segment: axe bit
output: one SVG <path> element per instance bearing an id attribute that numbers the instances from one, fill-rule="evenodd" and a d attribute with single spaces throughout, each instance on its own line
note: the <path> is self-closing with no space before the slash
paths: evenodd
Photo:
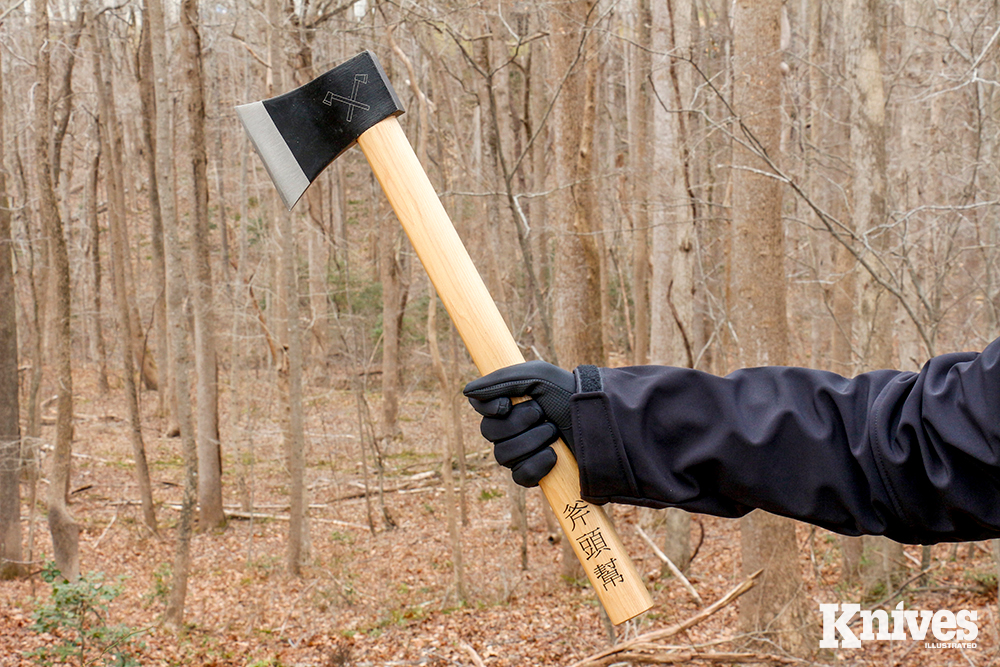
<path id="1" fill-rule="evenodd" d="M 357 142 L 366 157 L 479 371 L 484 374 L 525 361 L 397 120 L 404 110 L 379 61 L 367 50 L 307 84 L 278 97 L 236 107 L 239 117 L 288 209 L 292 208 L 306 189 L 330 162 Z M 541 487 L 613 624 L 619 624 L 653 607 L 651 597 L 602 508 L 581 500 L 578 465 L 568 447 L 560 440 L 554 446 L 558 460 L 554 469 L 541 481 Z"/>

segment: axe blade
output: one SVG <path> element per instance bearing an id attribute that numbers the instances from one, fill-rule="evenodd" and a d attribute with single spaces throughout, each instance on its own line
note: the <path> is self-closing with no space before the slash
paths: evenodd
<path id="1" fill-rule="evenodd" d="M 378 59 L 369 51 L 365 51 L 301 87 L 273 98 L 236 107 L 237 112 L 256 151 L 260 156 L 286 207 L 290 210 L 315 178 L 337 157 L 352 146 L 361 134 L 386 118 L 402 114 L 404 109 Z"/>

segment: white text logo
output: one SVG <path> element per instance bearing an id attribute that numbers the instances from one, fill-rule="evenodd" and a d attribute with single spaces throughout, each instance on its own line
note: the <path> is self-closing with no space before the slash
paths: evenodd
<path id="1" fill-rule="evenodd" d="M 862 641 L 889 640 L 924 640 L 929 631 L 937 641 L 948 645 L 928 645 L 937 648 L 944 648 L 957 643 L 972 642 L 978 636 L 977 611 L 962 610 L 955 613 L 948 610 L 931 611 L 927 610 L 904 610 L 902 601 L 891 612 L 884 610 L 861 610 L 860 604 L 820 604 L 823 621 L 823 634 L 819 648 L 860 648 Z M 855 634 L 857 627 L 852 629 L 851 624 L 856 618 L 860 620 L 861 633 Z M 966 647 L 973 648 L 975 644 Z"/>

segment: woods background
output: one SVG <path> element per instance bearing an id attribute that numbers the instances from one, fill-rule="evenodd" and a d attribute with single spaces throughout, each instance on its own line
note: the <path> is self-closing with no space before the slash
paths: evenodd
<path id="1" fill-rule="evenodd" d="M 376 625 L 392 605 L 377 592 L 347 593 L 347 574 L 324 580 L 334 561 L 357 573 L 378 550 L 389 582 L 409 556 L 387 547 L 411 530 L 434 536 L 442 560 L 425 597 L 432 609 L 511 603 L 511 578 L 546 580 L 547 592 L 568 587 L 538 563 L 560 563 L 565 578 L 580 577 L 571 554 L 540 556 L 555 525 L 540 502 L 491 466 L 459 389 L 476 374 L 360 152 L 351 150 L 324 172 L 292 213 L 284 211 L 232 108 L 285 92 L 366 48 L 378 54 L 408 111 L 401 122 L 524 353 L 562 366 L 667 363 L 723 374 L 749 364 L 795 364 L 850 374 L 878 368 L 916 369 L 934 353 L 983 348 L 1000 330 L 1000 7 L 997 2 L 644 0 L 498 3 L 180 0 L 6 0 L 2 9 L 0 120 L 0 557 L 3 576 L 23 582 L 6 601 L 29 615 L 26 588 L 49 558 L 70 580 L 94 568 L 131 573 L 135 600 L 160 577 L 162 604 L 135 612 L 132 624 L 190 629 L 190 599 L 222 594 L 197 559 L 220 558 L 232 568 L 255 571 L 254 535 L 280 560 L 288 615 L 272 643 L 259 637 L 231 663 L 283 647 L 289 624 L 323 613 L 340 640 Z M 759 585 L 740 601 L 739 628 L 768 638 L 765 651 L 786 656 L 816 652 L 815 589 L 828 579 L 877 601 L 955 552 L 949 548 L 911 552 L 879 540 L 824 540 L 828 571 L 816 568 L 817 531 L 756 513 L 738 522 L 699 521 L 703 540 L 725 543 L 714 564 L 730 584 L 763 566 Z M 686 513 L 618 510 L 625 541 L 643 550 L 630 525 L 654 530 L 667 556 L 686 570 L 699 533 Z M 491 664 L 533 664 L 579 657 L 609 641 L 599 626 L 574 616 L 566 632 L 590 637 L 547 652 L 535 645 L 522 660 L 484 653 Z M 485 639 L 472 631 L 438 643 L 438 650 L 482 661 Z M 306 594 L 322 578 L 336 607 L 368 606 L 351 625 Z M 434 479 L 434 508 L 394 491 Z M 334 557 L 346 531 L 370 542 Z M 316 648 L 332 664 L 349 649 Z M 153 633 L 149 643 L 163 647 L 175 635 Z"/>

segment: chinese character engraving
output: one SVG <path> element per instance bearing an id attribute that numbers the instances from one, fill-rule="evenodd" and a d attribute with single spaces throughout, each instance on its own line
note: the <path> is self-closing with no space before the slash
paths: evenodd
<path id="1" fill-rule="evenodd" d="M 355 74 L 350 98 L 328 91 L 323 101 L 324 105 L 331 106 L 335 100 L 349 105 L 346 118 L 347 122 L 351 122 L 355 108 L 365 111 L 370 110 L 370 106 L 357 100 L 358 91 L 361 84 L 368 84 L 368 74 Z"/>
<path id="2" fill-rule="evenodd" d="M 597 579 L 601 581 L 606 591 L 609 585 L 616 587 L 617 583 L 625 581 L 622 575 L 617 571 L 616 558 L 610 558 L 607 563 L 599 564 L 595 567 L 594 573 Z"/>
<path id="3" fill-rule="evenodd" d="M 604 551 L 611 551 L 604 538 L 599 527 L 588 532 L 577 538 L 577 542 L 586 556 L 586 560 L 590 560 Z"/>
<path id="4" fill-rule="evenodd" d="M 586 503 L 582 501 L 575 501 L 572 506 L 567 504 L 563 512 L 565 518 L 569 519 L 572 523 L 571 531 L 576 529 L 577 519 L 586 527 L 586 522 L 585 517 L 590 511 Z"/>

